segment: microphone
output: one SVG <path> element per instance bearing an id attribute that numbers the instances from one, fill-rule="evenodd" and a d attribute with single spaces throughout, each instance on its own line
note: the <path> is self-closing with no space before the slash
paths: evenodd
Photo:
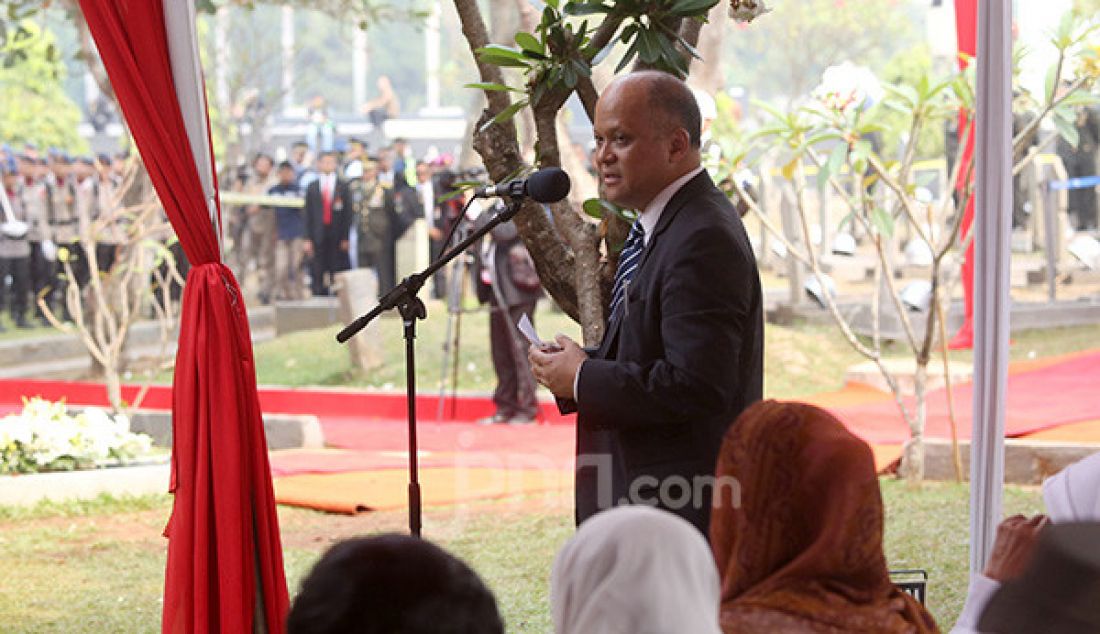
<path id="1" fill-rule="evenodd" d="M 558 167 L 549 167 L 534 172 L 526 178 L 480 188 L 475 192 L 475 197 L 491 197 L 502 196 L 516 198 L 528 197 L 538 203 L 553 203 L 562 200 L 570 191 L 571 183 L 567 174 Z"/>

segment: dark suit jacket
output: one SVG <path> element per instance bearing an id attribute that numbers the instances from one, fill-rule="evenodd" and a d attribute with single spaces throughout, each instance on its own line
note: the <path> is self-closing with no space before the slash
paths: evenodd
<path id="1" fill-rule="evenodd" d="M 602 509 L 628 502 L 658 501 L 658 506 L 682 516 L 707 535 L 712 491 L 695 478 L 713 475 L 723 433 L 748 405 L 762 398 L 763 364 L 763 327 L 762 294 L 758 270 L 745 229 L 731 203 L 703 171 L 671 197 L 649 239 L 640 264 L 627 291 L 622 316 L 608 325 L 602 344 L 582 366 L 578 383 L 576 514 L 578 523 Z M 665 496 L 658 495 L 664 482 Z"/>
<path id="2" fill-rule="evenodd" d="M 320 187 L 320 180 L 324 177 L 319 175 L 318 179 L 312 181 L 307 188 L 305 198 L 305 210 L 306 238 L 317 244 L 321 243 L 327 234 L 331 239 L 344 240 L 348 239 L 353 215 L 353 200 L 350 194 L 348 182 L 338 177 L 335 182 L 332 206 L 332 217 L 331 224 L 326 228 L 323 223 L 323 200 Z"/>

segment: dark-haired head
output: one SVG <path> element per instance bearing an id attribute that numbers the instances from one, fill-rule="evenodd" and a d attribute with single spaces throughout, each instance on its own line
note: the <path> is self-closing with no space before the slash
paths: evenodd
<path id="1" fill-rule="evenodd" d="M 288 634 L 314 633 L 319 634 L 355 633 L 366 634 L 400 632 L 404 634 L 501 634 L 504 630 L 493 596 L 477 575 L 464 563 L 430 542 L 402 535 L 384 535 L 375 537 L 352 539 L 336 544 L 321 559 L 303 582 L 288 619 Z"/>

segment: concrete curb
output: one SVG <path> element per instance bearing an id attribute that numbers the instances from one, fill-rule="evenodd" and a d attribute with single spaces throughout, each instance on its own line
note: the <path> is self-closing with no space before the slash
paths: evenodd
<path id="1" fill-rule="evenodd" d="M 1039 485 L 1047 478 L 1071 464 L 1100 451 L 1100 443 L 1076 443 L 1057 441 L 1045 441 L 1021 438 L 1005 440 L 1005 456 L 1004 479 L 1006 483 L 1030 485 Z M 928 480 L 951 481 L 955 480 L 951 442 L 944 439 L 926 439 L 925 444 L 925 476 Z M 970 442 L 966 440 L 959 443 L 963 480 L 969 480 Z"/>
<path id="2" fill-rule="evenodd" d="M 324 447 L 324 435 L 317 416 L 307 415 L 281 414 L 264 413 L 263 418 L 268 450 L 293 449 L 300 448 L 319 449 Z M 172 447 L 172 435 L 171 412 L 160 410 L 137 410 L 130 414 L 131 431 L 147 434 L 153 438 L 154 445 L 164 447 Z"/>
<path id="3" fill-rule="evenodd" d="M 61 502 L 75 500 L 92 499 L 102 494 L 119 495 L 143 495 L 168 493 L 170 465 L 166 462 L 162 464 L 143 465 L 68 472 L 54 472 L 0 477 L 0 505 L 29 506 L 44 500 Z"/>

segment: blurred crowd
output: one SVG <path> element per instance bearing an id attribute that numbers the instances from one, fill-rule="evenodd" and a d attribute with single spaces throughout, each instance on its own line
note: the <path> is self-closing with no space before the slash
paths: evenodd
<path id="1" fill-rule="evenodd" d="M 0 146 L 0 169 L 3 181 L 0 216 L 0 308 L 7 311 L 15 328 L 30 328 L 35 321 L 46 324 L 46 317 L 37 300 L 41 299 L 60 319 L 71 320 L 69 304 L 63 299 L 70 284 L 85 287 L 93 270 L 111 270 L 128 235 L 121 202 L 124 179 L 132 160 L 128 153 L 72 156 L 57 149 L 42 150 L 30 142 L 17 149 L 7 145 Z M 73 275 L 64 275 L 62 262 L 68 262 Z M 6 327 L 0 319 L 0 331 Z"/>
<path id="2" fill-rule="evenodd" d="M 351 138 L 342 152 L 302 141 L 294 143 L 285 154 L 287 159 L 277 163 L 272 154 L 260 152 L 238 169 L 225 188 L 241 195 L 242 204 L 223 207 L 228 262 L 237 276 L 265 304 L 278 300 L 294 300 L 332 294 L 335 273 L 354 268 L 371 268 L 377 275 L 380 295 L 395 287 L 397 279 L 397 243 L 420 218 L 427 226 L 427 247 L 432 256 L 440 252 L 442 241 L 460 219 L 464 201 L 456 186 L 457 177 L 451 156 L 437 153 L 430 161 L 415 156 L 406 140 L 399 138 L 369 154 L 365 142 Z M 434 292 L 440 297 L 444 289 L 439 279 Z"/>

